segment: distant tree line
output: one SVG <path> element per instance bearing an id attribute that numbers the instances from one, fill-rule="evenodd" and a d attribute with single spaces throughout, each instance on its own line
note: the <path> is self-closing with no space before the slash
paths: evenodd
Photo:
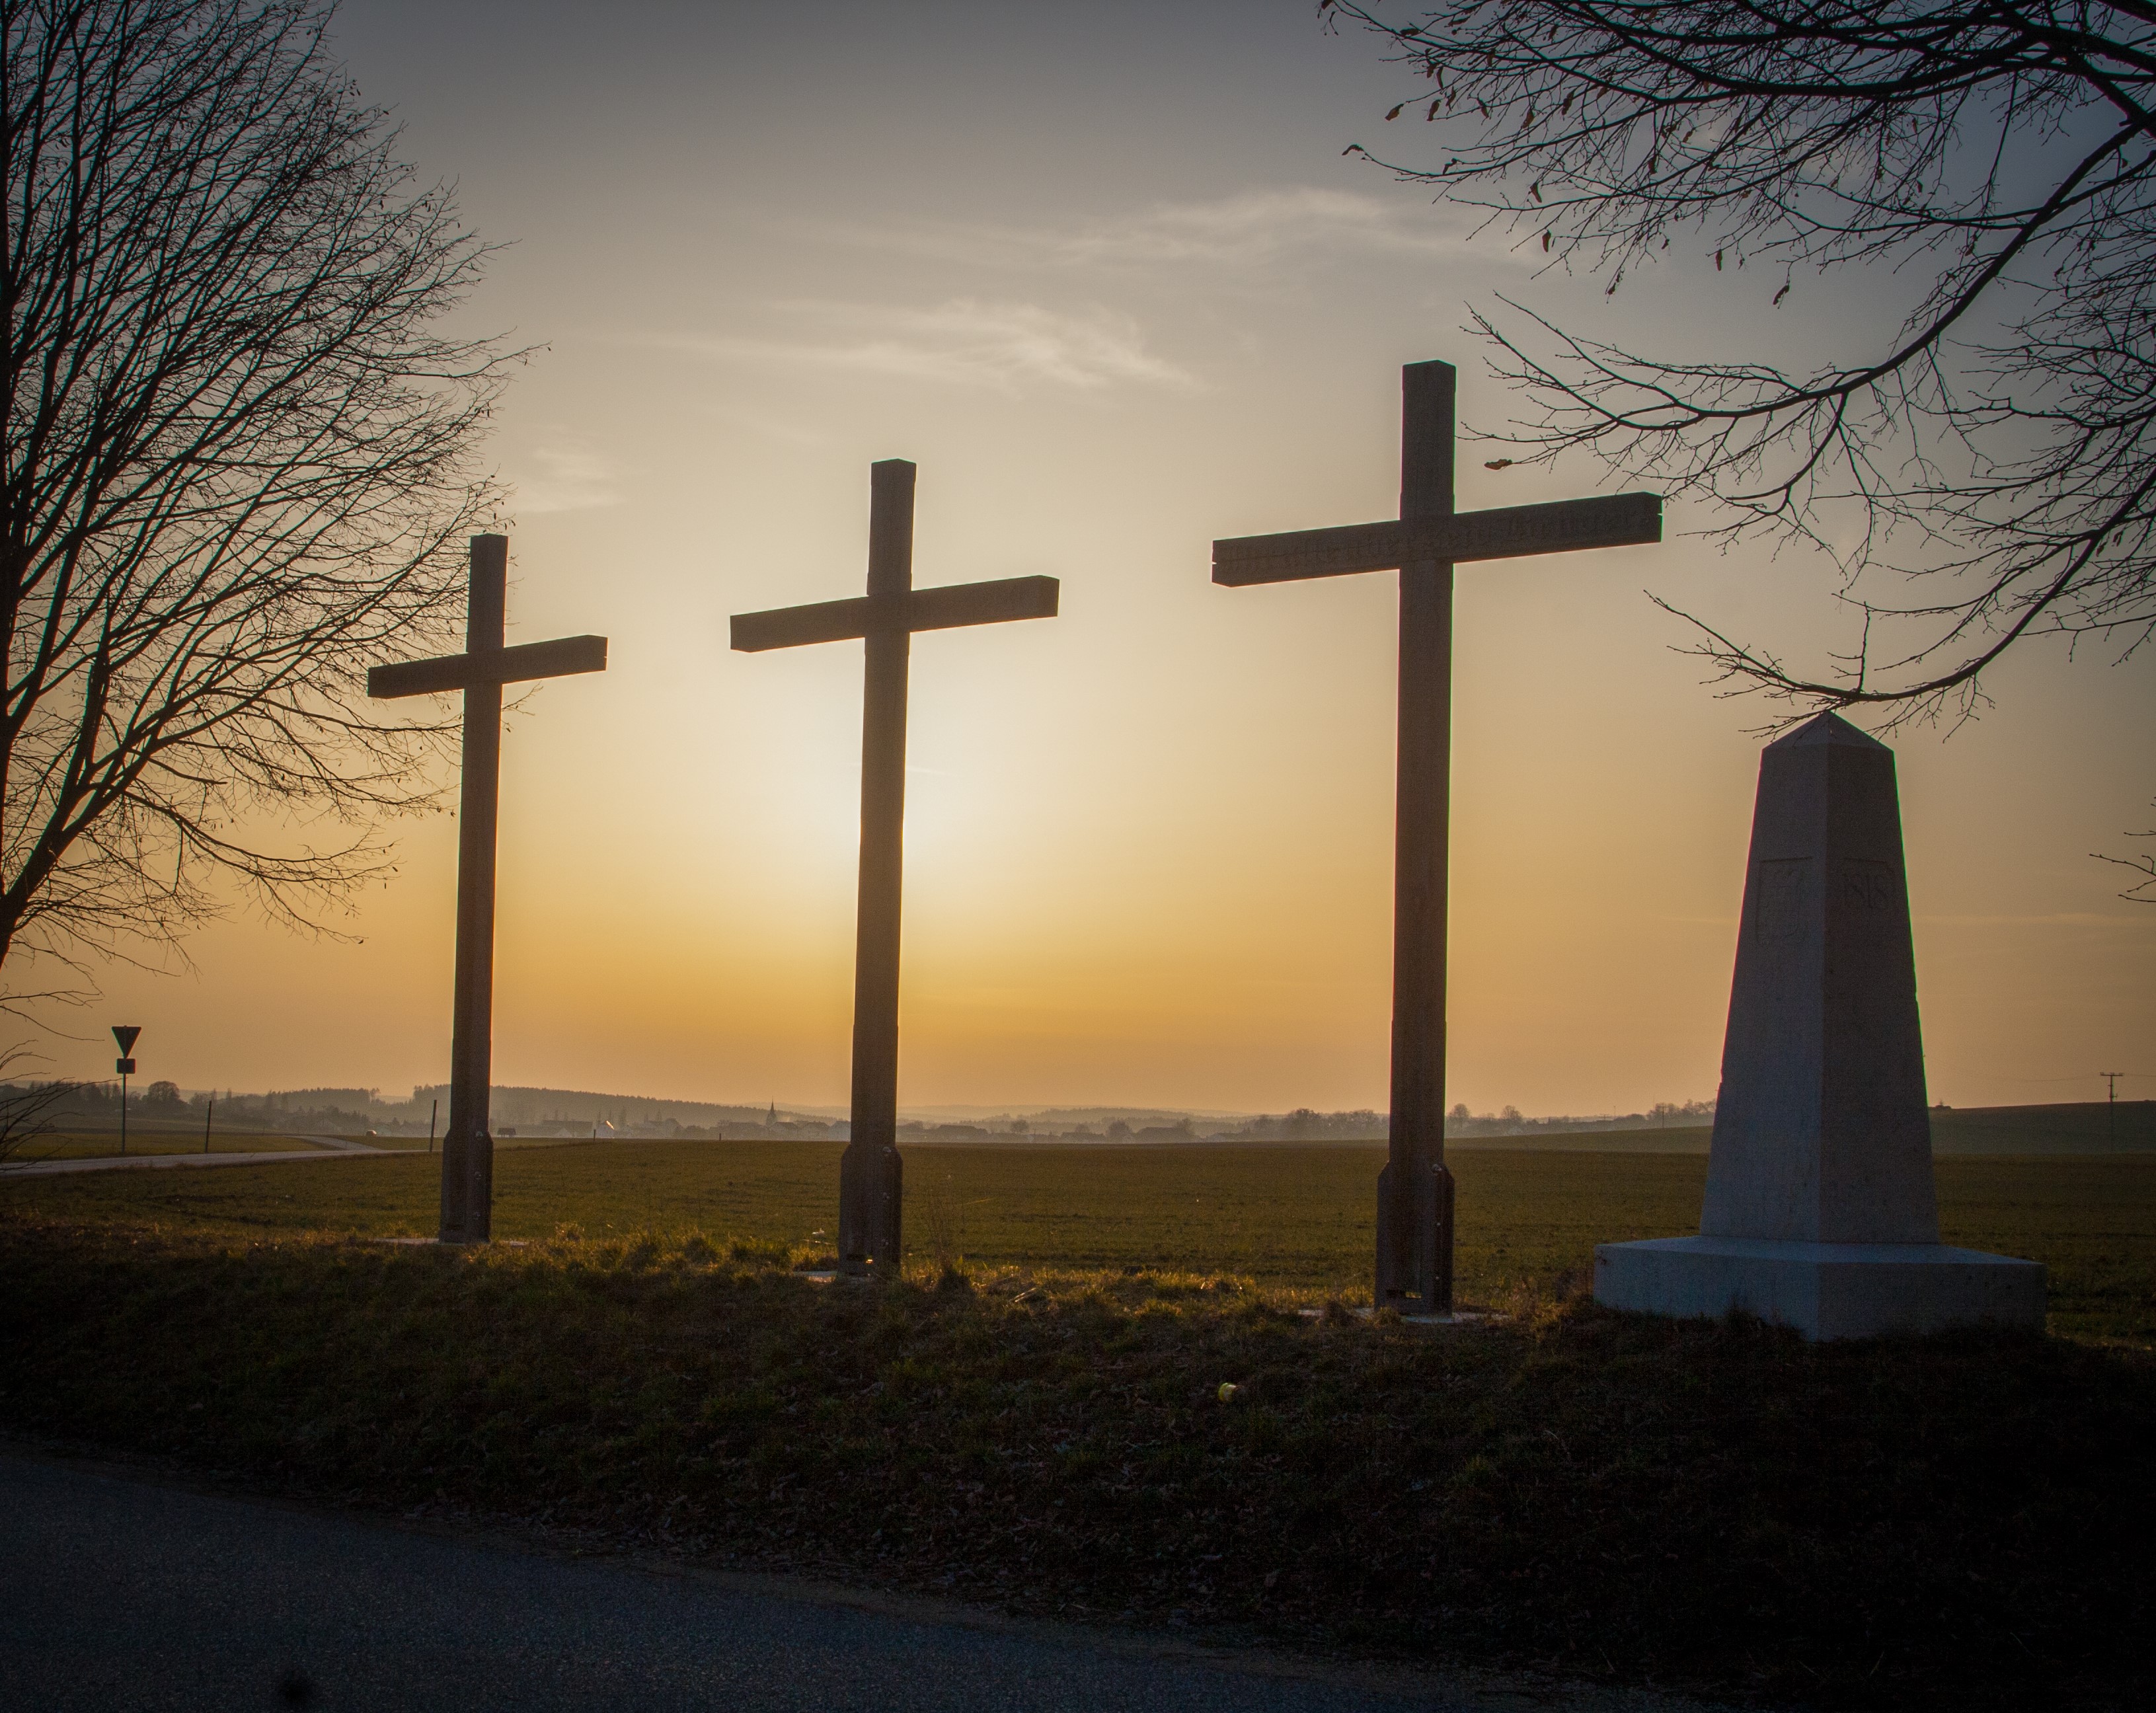
<path id="1" fill-rule="evenodd" d="M 1712 1100 L 1658 1103 L 1646 1111 L 1618 1115 L 1524 1116 L 1516 1106 L 1507 1105 L 1496 1113 L 1476 1114 L 1464 1103 L 1456 1103 L 1446 1117 L 1445 1133 L 1448 1136 L 1521 1135 L 1575 1131 L 1711 1124 L 1716 1103 Z M 1382 1140 L 1388 1133 L 1389 1115 L 1368 1109 L 1322 1113 L 1304 1107 L 1282 1116 L 1264 1115 L 1217 1133 L 1224 1138 L 1251 1140 Z"/>
<path id="2" fill-rule="evenodd" d="M 846 1139 L 850 1126 L 842 1120 L 764 1109 L 531 1090 L 497 1089 L 493 1100 L 496 1134 L 550 1136 L 815 1141 Z M 146 1119 L 205 1121 L 213 1097 L 218 1128 L 338 1135 L 422 1135 L 446 1107 L 445 1088 L 422 1085 L 406 1100 L 384 1101 L 377 1089 L 328 1087 L 260 1093 L 199 1090 L 186 1094 L 172 1080 L 158 1080 L 132 1091 L 131 1110 Z M 1001 1115 L 975 1123 L 910 1120 L 898 1126 L 906 1143 L 1007 1141 L 1173 1143 L 1198 1141 L 1373 1141 L 1386 1137 L 1388 1115 L 1368 1108 L 1327 1112 L 1301 1108 L 1235 1122 L 1212 1122 L 1160 1112 L 1138 1115 L 1156 1121 L 1054 1124 Z M 1659 1102 L 1642 1113 L 1527 1118 L 1512 1105 L 1482 1115 L 1457 1103 L 1446 1118 L 1446 1136 L 1465 1137 L 1711 1124 L 1715 1101 Z M 117 1124 L 120 1084 L 107 1082 L 0 1082 L 0 1099 L 31 1100 L 41 1121 L 103 1128 Z"/>
<path id="3" fill-rule="evenodd" d="M 1387 1135 L 1388 1116 L 1371 1109 L 1324 1113 L 1302 1107 L 1282 1116 L 1262 1115 L 1221 1134 L 1246 1140 L 1358 1140 L 1382 1139 Z"/>
<path id="4" fill-rule="evenodd" d="M 1713 1098 L 1676 1103 L 1658 1102 L 1643 1112 L 1584 1116 L 1558 1115 L 1538 1118 L 1525 1118 L 1516 1107 L 1508 1105 L 1495 1114 L 1472 1114 L 1464 1103 L 1456 1104 L 1447 1116 L 1445 1132 L 1448 1136 L 1527 1136 L 1541 1133 L 1706 1126 L 1712 1124 L 1717 1104 Z"/>

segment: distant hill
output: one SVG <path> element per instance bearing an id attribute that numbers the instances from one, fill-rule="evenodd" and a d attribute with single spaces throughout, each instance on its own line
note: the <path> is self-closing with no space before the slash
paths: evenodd
<path id="1" fill-rule="evenodd" d="M 2156 1101 L 2121 1101 L 2113 1111 L 2106 1102 L 1963 1109 L 1936 1107 L 1931 1110 L 1933 1151 L 1938 1156 L 2078 1154 L 2117 1152 L 2156 1152 Z M 1707 1154 L 1711 1145 L 1711 1127 L 1646 1127 L 1448 1139 L 1448 1149 L 1502 1149 L 1564 1151 Z"/>
<path id="2" fill-rule="evenodd" d="M 901 1141 L 1001 1139 L 1265 1141 L 1382 1141 L 1387 1118 L 1373 1110 L 1257 1115 L 1135 1106 L 986 1107 L 901 1107 Z M 491 1093 L 491 1125 L 500 1135 L 844 1138 L 847 1130 L 844 1106 L 704 1102 L 537 1086 L 495 1085 Z M 2156 1152 L 2156 1100 L 1931 1110 L 1934 1151 L 1941 1155 Z M 1447 1118 L 1449 1148 L 1705 1154 L 1710 1148 L 1712 1102 L 1697 1101 L 1642 1114 L 1527 1118 L 1514 1111 Z M 448 1086 L 420 1085 L 405 1100 L 384 1100 L 375 1088 L 317 1088 L 258 1094 L 218 1093 L 214 1114 L 217 1128 L 304 1133 L 423 1135 L 447 1123 Z M 208 1116 L 208 1090 L 173 1091 L 167 1083 L 157 1101 L 139 1084 L 130 1103 L 130 1122 L 147 1131 L 200 1129 Z M 52 1115 L 59 1129 L 98 1131 L 117 1128 L 117 1083 L 90 1084 Z"/>
<path id="3" fill-rule="evenodd" d="M 728 1104 L 659 1099 L 648 1096 L 530 1086 L 495 1085 L 490 1093 L 490 1118 L 496 1126 L 609 1123 L 618 1129 L 669 1125 L 702 1128 L 761 1125 L 770 1110 L 769 1105 Z M 431 1102 L 438 1101 L 446 1114 L 449 1090 L 447 1084 L 416 1088 L 411 1100 L 384 1112 L 383 1116 L 424 1126 Z M 782 1121 L 799 1120 L 805 1116 L 800 1109 L 779 1108 L 776 1116 Z"/>
<path id="4" fill-rule="evenodd" d="M 956 1122 L 993 1130 L 1007 1128 L 1012 1120 L 1024 1120 L 1033 1131 L 1065 1131 L 1084 1126 L 1102 1131 L 1110 1122 L 1122 1121 L 1135 1129 L 1190 1121 L 1202 1130 L 1247 1119 L 1253 1115 L 1216 1109 L 1172 1109 L 1128 1106 L 992 1106 L 942 1105 L 932 1107 L 901 1107 L 900 1117 L 910 1121 Z"/>
<path id="5" fill-rule="evenodd" d="M 1935 1108 L 1932 1115 L 1935 1152 L 1964 1154 L 2156 1151 L 2156 1100 L 2119 1101 L 2113 1109 L 2106 1102 L 1965 1109 Z"/>
<path id="6" fill-rule="evenodd" d="M 584 1090 L 496 1085 L 490 1095 L 490 1121 L 496 1132 L 555 1134 L 783 1133 L 790 1131 L 829 1135 L 829 1120 L 794 1109 L 777 1109 L 775 1129 L 766 1127 L 772 1107 L 668 1100 Z M 449 1088 L 439 1085 L 418 1086 L 407 1099 L 384 1099 L 372 1088 L 317 1088 L 254 1093 L 217 1090 L 213 1120 L 218 1129 L 356 1135 L 376 1129 L 385 1134 L 423 1135 L 448 1121 Z M 130 1122 L 148 1129 L 199 1129 L 208 1115 L 210 1090 L 186 1090 L 178 1101 L 152 1102 L 139 1081 L 130 1095 Z M 59 1128 L 97 1131 L 117 1128 L 117 1085 L 110 1082 L 90 1085 L 53 1114 Z"/>

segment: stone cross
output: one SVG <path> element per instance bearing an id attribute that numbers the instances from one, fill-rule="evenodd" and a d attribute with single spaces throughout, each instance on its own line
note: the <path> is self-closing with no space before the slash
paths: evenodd
<path id="1" fill-rule="evenodd" d="M 902 1168 L 896 1142 L 905 762 L 910 637 L 913 632 L 1057 616 L 1060 585 L 1055 578 L 1037 576 L 916 590 L 911 586 L 914 464 L 887 459 L 871 465 L 871 510 L 866 597 L 733 616 L 731 646 L 750 652 L 844 639 L 864 639 L 865 655 L 850 1138 L 841 1161 L 839 1254 L 841 1270 L 855 1276 L 896 1276 L 900 1260 Z"/>
<path id="2" fill-rule="evenodd" d="M 503 685 L 606 669 L 608 639 L 588 635 L 505 647 L 507 537 L 497 534 L 470 537 L 466 649 L 459 654 L 375 667 L 367 675 L 370 697 L 396 698 L 459 690 L 465 694 L 449 1116 L 443 1141 L 439 1239 L 444 1243 L 485 1242 L 490 1234 L 492 1141 L 489 1127 L 494 930 L 502 694 Z"/>
<path id="3" fill-rule="evenodd" d="M 1389 1162 L 1379 1177 L 1375 1304 L 1425 1313 L 1449 1313 L 1452 1308 L 1453 1179 L 1444 1162 L 1452 603 L 1455 562 L 1659 541 L 1661 500 L 1645 492 L 1457 514 L 1455 510 L 1455 368 L 1429 361 L 1404 367 L 1400 515 L 1397 521 L 1214 541 L 1214 582 L 1237 587 L 1390 569 L 1399 571 L 1399 602 L 1394 981 Z"/>
<path id="4" fill-rule="evenodd" d="M 1762 756 L 1700 1235 L 1597 1246 L 1595 1298 L 1609 1306 L 1681 1316 L 1718 1316 L 1734 1309 L 1794 1326 L 1812 1339 L 1864 1337 L 1984 1322 L 2043 1329 L 2046 1272 L 2035 1263 L 1953 1248 L 1940 1243 L 1910 911 L 1892 751 L 1835 714 L 1824 713 L 1768 746 Z"/>

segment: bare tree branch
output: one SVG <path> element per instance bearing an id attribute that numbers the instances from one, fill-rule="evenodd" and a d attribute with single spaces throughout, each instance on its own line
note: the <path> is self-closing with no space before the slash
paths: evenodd
<path id="1" fill-rule="evenodd" d="M 392 153 L 395 138 L 324 52 L 327 13 L 299 0 L 0 0 L 7 48 L 0 140 L 0 383 L 7 426 L 0 523 L 0 960 L 52 957 L 76 970 L 134 946 L 170 948 L 236 891 L 279 919 L 305 924 L 385 865 L 381 820 L 429 801 L 434 727 L 380 722 L 363 694 L 368 661 L 450 641 L 464 537 L 488 520 L 501 495 L 473 458 L 511 352 L 432 330 L 475 284 L 486 252 L 461 228 L 446 190 L 419 187 Z"/>
<path id="2" fill-rule="evenodd" d="M 0 1049 L 0 1166 L 15 1160 L 28 1148 L 54 1131 L 58 1117 L 89 1085 L 74 1080 L 17 1080 L 38 1056 L 28 1045 L 21 1043 Z"/>
<path id="3" fill-rule="evenodd" d="M 2124 858 L 2111 856 L 2102 853 L 2090 853 L 2096 859 L 2128 869 L 2142 878 L 2118 895 L 2123 900 L 2156 905 L 2156 855 L 2144 854 Z M 2127 837 L 2156 839 L 2156 828 Z"/>
<path id="4" fill-rule="evenodd" d="M 1463 0 L 1394 25 L 1368 5 L 1322 4 L 1378 33 L 1427 88 L 1414 101 L 1444 164 L 1391 170 L 1480 208 L 1554 264 L 1621 283 L 1683 241 L 1726 273 L 1765 269 L 1779 305 L 1800 277 L 1858 265 L 1914 298 L 1876 354 L 1795 372 L 1769 364 L 1667 360 L 1568 334 L 1517 305 L 1477 321 L 1503 373 L 1534 400 L 1534 414 L 1499 432 L 1530 461 L 1586 447 L 1615 469 L 1717 504 L 1725 543 L 1763 530 L 1832 553 L 1865 633 L 1861 649 L 1825 671 L 1804 672 L 1698 619 L 1700 653 L 1724 681 L 1811 706 L 1871 703 L 1898 717 L 1979 706 L 1982 674 L 2025 636 L 2103 639 L 2123 659 L 2156 629 L 2156 7 L 2109 0 Z"/>

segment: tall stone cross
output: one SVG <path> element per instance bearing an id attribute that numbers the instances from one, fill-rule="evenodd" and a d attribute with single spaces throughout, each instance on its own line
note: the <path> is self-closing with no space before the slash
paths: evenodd
<path id="1" fill-rule="evenodd" d="M 911 586 L 915 465 L 901 459 L 873 464 L 867 596 L 733 616 L 732 649 L 751 652 L 839 640 L 864 639 L 865 654 L 850 1138 L 841 1160 L 839 1254 L 841 1269 L 855 1276 L 896 1276 L 901 1258 L 902 1168 L 896 1142 L 905 759 L 910 638 L 913 632 L 1057 616 L 1058 580 L 1039 576 L 916 590 Z"/>
<path id="2" fill-rule="evenodd" d="M 1452 1310 L 1453 1178 L 1444 1162 L 1452 613 L 1455 563 L 1660 541 L 1660 496 L 1642 493 L 1460 513 L 1455 511 L 1455 370 L 1430 361 L 1404 367 L 1400 516 L 1395 521 L 1214 541 L 1213 581 L 1237 587 L 1390 569 L 1399 571 L 1399 600 L 1394 986 L 1389 1163 L 1379 1176 L 1375 1303 L 1413 1311 L 1444 1314 Z"/>
<path id="3" fill-rule="evenodd" d="M 392 699 L 459 690 L 465 693 L 449 1116 L 442 1149 L 440 1241 L 446 1243 L 485 1242 L 490 1233 L 492 1141 L 489 1125 L 495 904 L 503 685 L 606 669 L 608 639 L 588 635 L 505 647 L 507 538 L 498 534 L 470 537 L 466 649 L 459 654 L 375 667 L 368 674 L 368 695 Z"/>

